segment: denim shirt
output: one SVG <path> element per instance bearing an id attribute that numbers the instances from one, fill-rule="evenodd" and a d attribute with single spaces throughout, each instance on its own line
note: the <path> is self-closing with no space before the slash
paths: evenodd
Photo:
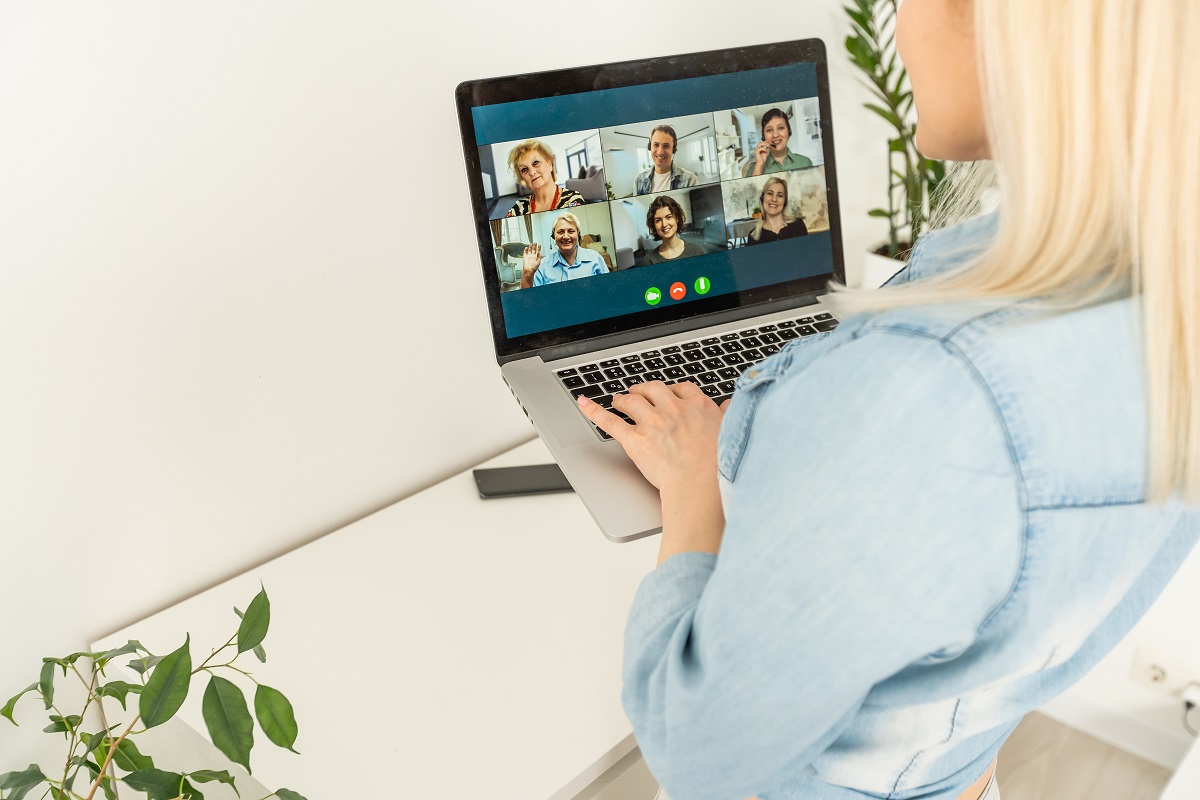
<path id="1" fill-rule="evenodd" d="M 1028 304 L 951 304 L 852 317 L 828 334 L 800 339 L 743 375 L 722 424 L 717 459 L 727 523 L 719 555 L 681 552 L 665 561 L 640 585 L 626 626 L 623 703 L 649 768 L 676 800 L 857 800 L 875 798 L 952 800 L 980 777 L 1023 715 L 1067 689 L 1109 652 L 1150 606 L 1196 543 L 1200 516 L 1193 506 L 1145 503 L 1146 416 L 1134 304 L 1127 296 L 1070 312 L 1051 312 Z M 994 235 L 996 218 L 984 218 L 925 236 L 899 280 L 914 280 L 958 265 Z"/>
<path id="2" fill-rule="evenodd" d="M 670 177 L 669 189 L 674 190 L 698 185 L 699 181 L 697 174 L 673 163 Z M 635 177 L 635 195 L 642 195 L 651 193 L 654 173 L 654 168 L 650 167 L 638 173 Z"/>

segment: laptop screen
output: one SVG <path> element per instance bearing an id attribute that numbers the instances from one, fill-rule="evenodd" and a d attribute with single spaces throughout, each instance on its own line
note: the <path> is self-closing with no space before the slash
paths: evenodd
<path id="1" fill-rule="evenodd" d="M 808 41 L 476 82 L 459 87 L 459 107 L 498 354 L 538 348 L 764 302 L 819 289 L 842 269 L 824 52 L 818 41 Z"/>

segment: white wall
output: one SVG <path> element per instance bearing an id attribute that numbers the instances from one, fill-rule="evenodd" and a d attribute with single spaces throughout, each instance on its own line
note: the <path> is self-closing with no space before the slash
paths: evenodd
<path id="1" fill-rule="evenodd" d="M 772 27 L 711 24 L 730 15 L 726 4 L 704 0 L 676 19 L 668 42 L 645 25 L 624 29 L 597 49 L 519 48 L 497 33 L 510 14 L 489 0 L 463 0 L 451 14 L 434 3 L 212 2 L 63 2 L 0 3 L 0 465 L 0 601 L 3 607 L 0 696 L 33 681 L 42 656 L 67 652 L 529 438 L 533 433 L 499 378 L 491 347 L 474 238 L 464 221 L 469 208 L 452 89 L 464 79 L 814 36 L 829 42 L 846 251 L 851 274 L 857 276 L 865 247 L 885 230 L 865 212 L 877 204 L 886 166 L 883 123 L 859 107 L 866 95 L 841 51 L 846 30 L 838 0 L 796 0 Z M 642 15 L 645 2 L 614 0 L 604 10 L 610 20 Z M 431 347 L 455 367 L 415 368 L 407 359 Z M 22 763 L 22 748 L 5 722 L 0 737 L 5 762 Z"/>

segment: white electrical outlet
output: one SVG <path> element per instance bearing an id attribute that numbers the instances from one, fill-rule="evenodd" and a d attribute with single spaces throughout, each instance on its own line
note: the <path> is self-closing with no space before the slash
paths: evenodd
<path id="1" fill-rule="evenodd" d="M 1144 645 L 1137 649 L 1132 670 L 1132 676 L 1135 681 L 1165 694 L 1180 697 L 1184 689 L 1191 684 L 1200 684 L 1200 666 L 1177 657 L 1163 648 L 1151 645 Z"/>

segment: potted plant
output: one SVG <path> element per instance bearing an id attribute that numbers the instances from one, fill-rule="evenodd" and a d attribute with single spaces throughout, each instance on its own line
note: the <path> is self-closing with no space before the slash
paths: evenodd
<path id="1" fill-rule="evenodd" d="M 889 240 L 872 252 L 886 259 L 905 260 L 926 225 L 938 196 L 937 190 L 946 173 L 944 162 L 926 158 L 917 150 L 915 142 L 916 124 L 913 120 L 913 97 L 906 72 L 896 53 L 894 30 L 899 0 L 850 0 L 844 9 L 850 20 L 852 32 L 846 39 L 845 46 L 852 62 L 862 73 L 865 84 L 874 96 L 874 100 L 863 105 L 887 122 L 894 132 L 887 140 L 887 161 L 888 179 L 885 206 L 869 210 L 870 216 L 888 219 Z M 872 276 L 886 272 L 885 280 L 897 271 L 903 264 L 873 261 L 868 253 L 865 284 L 872 285 Z"/>
<path id="2" fill-rule="evenodd" d="M 172 718 L 183 704 L 194 677 L 204 674 L 208 679 L 202 702 L 203 717 L 213 743 L 232 761 L 249 769 L 254 723 L 241 688 L 223 675 L 234 673 L 255 682 L 253 709 L 261 731 L 273 744 L 293 751 L 298 732 L 291 704 L 279 690 L 259 683 L 233 663 L 246 652 L 253 652 L 260 661 L 267 661 L 262 643 L 270 625 L 270 603 L 262 589 L 243 613 L 234 608 L 241 620 L 236 633 L 194 668 L 188 636 L 182 646 L 167 655 L 154 655 L 136 640 L 106 652 L 78 652 L 59 658 L 44 658 L 38 679 L 0 707 L 0 714 L 15 725 L 14 710 L 24 696 L 41 699 L 50 723 L 43 731 L 64 737 L 64 756 L 48 773 L 36 764 L 0 774 L 0 799 L 23 800 L 28 796 L 58 800 L 115 800 L 119 783 L 122 796 L 132 790 L 152 800 L 204 800 L 197 786 L 213 782 L 226 784 L 237 791 L 235 779 L 227 770 L 170 771 L 156 766 L 153 759 L 139 750 L 136 741 L 140 735 Z M 84 698 L 80 707 L 62 711 L 64 687 L 54 685 L 60 670 L 63 678 L 77 678 Z M 130 657 L 127 667 L 138 675 L 137 682 L 127 682 L 105 674 L 116 658 Z M 261 800 L 305 800 L 299 793 L 281 788 Z M 105 714 L 104 699 L 109 698 L 109 712 L 118 704 L 134 716 L 130 722 Z"/>

